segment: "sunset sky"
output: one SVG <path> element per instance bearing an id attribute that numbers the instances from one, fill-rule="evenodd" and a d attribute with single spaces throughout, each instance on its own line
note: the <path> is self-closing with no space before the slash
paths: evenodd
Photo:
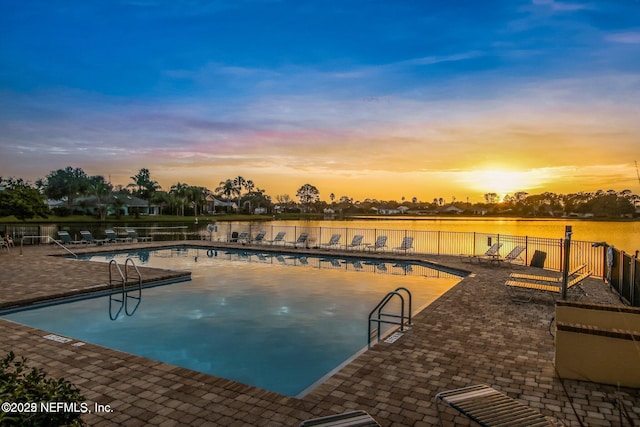
<path id="1" fill-rule="evenodd" d="M 80 167 L 90 175 L 103 175 L 114 184 L 128 184 L 140 168 L 148 168 L 165 191 L 178 182 L 215 189 L 220 181 L 240 175 L 253 181 L 270 195 L 294 194 L 305 182 L 317 186 L 324 201 L 333 192 L 337 197 L 432 200 L 436 198 L 481 201 L 485 192 L 510 193 L 515 191 L 564 193 L 604 189 L 640 191 L 634 160 L 640 161 L 640 0 L 373 1 L 369 0 L 102 0 L 68 1 L 0 0 L 0 176 L 34 180 L 65 166 Z"/>

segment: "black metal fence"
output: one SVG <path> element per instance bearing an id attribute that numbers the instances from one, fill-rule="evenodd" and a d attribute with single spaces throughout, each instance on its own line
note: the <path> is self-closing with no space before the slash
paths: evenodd
<path id="1" fill-rule="evenodd" d="M 640 306 L 640 264 L 638 258 L 638 252 L 632 255 L 616 249 L 604 247 L 605 257 L 606 278 L 611 288 L 615 290 L 623 301 L 628 304 L 636 307 Z M 608 257 L 605 253 L 610 250 Z"/>
<path id="2" fill-rule="evenodd" d="M 505 255 L 517 246 L 524 246 L 522 256 L 525 264 L 561 272 L 564 256 L 564 239 L 559 239 L 472 232 L 465 232 L 328 227 L 292 225 L 273 225 L 264 223 L 234 223 L 230 222 L 195 226 L 155 227 L 137 227 L 142 234 L 151 236 L 156 240 L 178 240 L 197 239 L 222 242 L 233 241 L 240 233 L 245 232 L 251 237 L 255 236 L 261 231 L 265 232 L 264 242 L 271 242 L 279 232 L 286 233 L 283 241 L 274 243 L 281 244 L 294 243 L 303 232 L 308 234 L 307 247 L 324 247 L 338 249 L 371 249 L 379 236 L 386 236 L 386 244 L 379 251 L 401 251 L 402 240 L 408 237 L 412 238 L 411 252 L 428 255 L 463 255 L 482 254 L 495 243 L 501 243 L 500 254 Z M 634 306 L 640 306 L 640 268 L 637 253 L 632 255 L 605 245 L 594 246 L 594 242 L 572 240 L 570 247 L 570 268 L 585 264 L 595 277 L 601 277 L 618 293 L 623 301 Z M 4 227 L 4 232 L 12 236 L 16 243 L 24 236 L 47 236 L 57 238 L 58 225 L 9 225 Z M 337 245 L 328 246 L 332 235 L 340 235 Z M 104 230 L 91 230 L 97 238 Z M 48 242 L 36 240 L 24 244 L 35 244 Z"/>

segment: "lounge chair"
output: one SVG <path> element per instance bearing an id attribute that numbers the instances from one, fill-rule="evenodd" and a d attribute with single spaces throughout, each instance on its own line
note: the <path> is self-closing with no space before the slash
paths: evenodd
<path id="1" fill-rule="evenodd" d="M 387 247 L 386 243 L 387 241 L 387 236 L 384 235 L 378 236 L 374 244 L 365 244 L 365 249 L 372 251 L 376 251 L 379 249 L 385 250 L 383 249 Z"/>
<path id="2" fill-rule="evenodd" d="M 100 245 L 105 244 L 109 241 L 108 237 L 107 239 L 95 239 L 90 231 L 82 230 L 80 233 L 84 242 L 88 244 L 95 244 Z"/>
<path id="3" fill-rule="evenodd" d="M 522 302 L 530 302 L 534 295 L 539 292 L 548 294 L 554 297 L 561 295 L 562 291 L 561 283 L 550 284 L 529 282 L 511 280 L 507 280 L 505 283 L 507 290 L 513 301 Z M 576 291 L 584 294 L 584 290 L 580 286 L 584 280 L 591 276 L 592 272 L 590 271 L 586 271 L 567 282 L 567 292 L 571 292 Z"/>
<path id="4" fill-rule="evenodd" d="M 345 249 L 356 248 L 361 248 L 363 245 L 363 240 L 364 236 L 362 235 L 354 235 L 354 236 L 351 243 L 345 247 L 347 248 Z"/>
<path id="5" fill-rule="evenodd" d="M 410 251 L 414 249 L 412 245 L 413 245 L 413 237 L 407 236 L 405 236 L 402 241 L 401 246 L 397 247 L 393 249 L 395 252 L 401 252 L 408 253 L 408 251 Z"/>
<path id="6" fill-rule="evenodd" d="M 558 276 L 552 276 L 534 275 L 528 274 L 510 273 L 510 279 L 522 279 L 532 281 L 542 282 L 547 283 L 561 283 L 563 279 L 562 275 Z M 588 265 L 583 264 L 576 267 L 568 272 L 568 277 L 571 278 L 582 270 Z"/>
<path id="7" fill-rule="evenodd" d="M 153 240 L 151 236 L 138 236 L 137 232 L 133 229 L 131 228 L 127 228 L 125 229 L 129 238 L 133 241 L 140 241 L 144 242 Z"/>
<path id="8" fill-rule="evenodd" d="M 322 247 L 329 248 L 339 245 L 340 237 L 341 239 L 341 234 L 333 234 L 327 243 L 320 245 Z"/>
<path id="9" fill-rule="evenodd" d="M 334 415 L 311 419 L 304 421 L 298 425 L 300 427 L 371 427 L 380 426 L 380 424 L 366 412 L 361 410 L 356 410 Z"/>
<path id="10" fill-rule="evenodd" d="M 122 237 L 118 236 L 116 232 L 112 229 L 106 229 L 105 231 L 105 235 L 108 240 L 109 243 L 123 243 L 130 242 L 133 240 L 129 237 Z"/>
<path id="11" fill-rule="evenodd" d="M 502 243 L 494 243 L 484 254 L 480 255 L 469 255 L 461 254 L 460 257 L 463 262 L 473 262 L 473 260 L 478 260 L 479 263 L 483 260 L 491 259 L 499 257 L 499 250 L 502 246 Z"/>
<path id="12" fill-rule="evenodd" d="M 263 242 L 266 235 L 266 233 L 265 231 L 261 231 L 257 233 L 257 235 L 252 239 L 250 239 L 250 243 L 259 244 Z"/>
<path id="13" fill-rule="evenodd" d="M 235 242 L 242 243 L 244 244 L 249 242 L 249 232 L 240 232 L 237 236 L 235 240 Z"/>
<path id="14" fill-rule="evenodd" d="M 14 242 L 12 238 L 12 237 L 7 234 L 7 235 L 4 236 L 4 240 L 8 248 L 14 247 Z"/>
<path id="15" fill-rule="evenodd" d="M 295 242 L 290 242 L 290 244 L 291 244 L 296 248 L 300 245 L 306 246 L 307 245 L 308 237 L 308 233 L 301 233 L 298 238 Z"/>
<path id="16" fill-rule="evenodd" d="M 286 232 L 278 232 L 274 239 L 272 240 L 270 240 L 266 241 L 271 244 L 277 244 L 281 243 L 284 244 L 285 242 L 284 238 L 286 234 Z"/>
<path id="17" fill-rule="evenodd" d="M 504 262 L 509 264 L 511 266 L 515 263 L 519 263 L 524 264 L 524 260 L 521 256 L 522 252 L 524 252 L 526 248 L 525 246 L 515 246 L 504 258 L 497 256 L 485 257 L 479 258 L 479 261 L 485 260 L 490 263 L 494 263 L 498 265 Z"/>
<path id="18" fill-rule="evenodd" d="M 556 425 L 554 420 L 546 417 L 535 410 L 504 394 L 487 385 L 481 384 L 438 393 L 435 397 L 435 402 L 440 426 L 443 426 L 439 403 L 443 402 L 456 410 L 466 417 L 476 422 L 482 426 L 524 426 L 539 427 Z"/>
<path id="19" fill-rule="evenodd" d="M 73 240 L 70 235 L 67 231 L 58 231 L 57 233 L 59 237 L 62 244 L 78 244 L 83 243 L 83 240 Z"/>

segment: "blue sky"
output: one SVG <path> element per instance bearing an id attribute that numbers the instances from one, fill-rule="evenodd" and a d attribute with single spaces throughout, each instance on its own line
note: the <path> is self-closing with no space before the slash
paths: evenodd
<path id="1" fill-rule="evenodd" d="M 640 192 L 633 161 L 640 156 L 640 4 L 639 0 L 597 1 L 513 0 L 497 1 L 288 1 L 266 0 L 228 1 L 17 1 L 0 0 L 0 176 L 34 180 L 64 166 L 82 167 L 88 174 L 109 176 L 114 184 L 128 184 L 131 176 L 144 166 L 165 189 L 178 182 L 215 188 L 221 180 L 242 174 L 272 195 L 290 194 L 307 182 L 317 186 L 325 200 L 331 192 L 360 199 L 451 198 L 477 200 L 486 192 L 541 191 L 569 192 L 628 188 Z"/>

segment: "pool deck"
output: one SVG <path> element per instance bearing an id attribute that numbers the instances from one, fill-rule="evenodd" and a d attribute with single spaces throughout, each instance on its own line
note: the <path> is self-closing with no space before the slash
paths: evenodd
<path id="1" fill-rule="evenodd" d="M 97 404 L 110 406 L 111 410 L 82 415 L 88 426 L 295 426 L 306 419 L 360 409 L 367 411 L 383 426 L 432 426 L 438 424 L 434 397 L 438 392 L 480 383 L 486 383 L 546 415 L 562 420 L 566 426 L 579 426 L 576 412 L 585 426 L 620 426 L 620 413 L 616 401 L 622 401 L 635 425 L 640 424 L 640 390 L 558 378 L 554 368 L 554 342 L 549 325 L 554 313 L 554 303 L 547 297 L 523 304 L 514 303 L 507 295 L 504 284 L 511 268 L 463 263 L 459 257 L 448 256 L 384 254 L 384 258 L 425 260 L 472 273 L 413 318 L 414 326 L 394 343 L 381 342 L 362 354 L 304 397 L 298 399 L 98 346 L 74 341 L 62 343 L 43 338 L 48 332 L 1 320 L 0 357 L 10 351 L 27 358 L 30 366 L 41 367 L 51 376 L 65 378 L 80 387 L 91 410 Z M 64 250 L 53 245 L 24 246 L 22 256 L 18 247 L 0 253 L 0 308 L 107 288 L 109 266 L 104 263 L 79 262 L 64 257 Z M 617 298 L 600 279 L 588 279 L 584 285 L 587 302 L 620 304 Z M 71 248 L 78 253 L 180 244 L 208 245 L 200 241 L 186 242 L 157 242 Z M 184 272 L 143 268 L 145 281 L 184 276 Z M 470 421 L 443 407 L 445 425 L 473 425 Z M 337 250 L 302 250 L 307 253 L 344 254 Z M 390 290 L 395 286 L 390 275 Z"/>

